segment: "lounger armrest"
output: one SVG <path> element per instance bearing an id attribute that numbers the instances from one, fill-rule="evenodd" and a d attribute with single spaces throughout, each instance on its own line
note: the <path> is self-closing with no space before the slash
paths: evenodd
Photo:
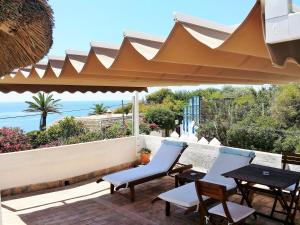
<path id="1" fill-rule="evenodd" d="M 170 175 L 171 174 L 180 173 L 186 170 L 193 168 L 193 165 L 192 164 L 188 164 L 176 163 L 174 167 L 170 170 L 168 174 Z"/>

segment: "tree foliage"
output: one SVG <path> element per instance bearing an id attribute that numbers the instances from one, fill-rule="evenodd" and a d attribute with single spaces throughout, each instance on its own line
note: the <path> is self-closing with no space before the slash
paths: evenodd
<path id="1" fill-rule="evenodd" d="M 274 102 L 273 100 L 271 111 L 272 109 L 272 116 L 277 119 L 281 123 L 284 128 L 287 128 L 295 126 L 299 128 L 300 128 L 300 85 L 296 84 L 288 84 L 290 85 L 280 87 L 276 93 L 275 95 Z"/>
<path id="2" fill-rule="evenodd" d="M 121 106 L 115 109 L 114 108 L 114 113 L 118 113 L 120 114 L 125 113 L 123 114 L 128 115 L 131 111 L 132 113 L 132 103 L 127 103 L 129 104 L 124 104 L 123 108 L 122 106 Z"/>
<path id="3" fill-rule="evenodd" d="M 228 86 L 221 89 L 210 88 L 193 91 L 176 91 L 174 92 L 169 89 L 162 89 L 146 96 L 146 100 L 140 103 L 140 112 L 144 113 L 145 120 L 140 125 L 140 129 L 141 133 L 149 134 L 153 127 L 157 125 L 168 134 L 169 130 L 175 128 L 175 120 L 181 121 L 183 114 L 183 110 L 191 96 L 201 96 L 201 117 L 198 131 L 197 131 L 199 138 L 203 136 L 209 139 L 216 138 L 220 140 L 223 145 L 278 153 L 285 152 L 300 152 L 300 85 L 296 84 L 290 84 L 282 86 L 271 86 L 259 89 L 245 87 L 239 88 Z M 74 118 L 65 118 L 65 119 L 43 131 L 36 131 L 26 134 L 30 140 L 30 146 L 37 148 L 45 146 L 55 146 L 63 144 L 69 144 L 127 136 L 132 134 L 132 127 L 130 122 L 126 121 L 125 126 L 123 123 L 117 122 L 105 128 L 100 129 L 96 131 L 90 131 L 82 124 L 74 120 Z M 41 106 L 45 106 L 47 101 L 52 102 L 48 108 L 56 110 L 56 105 L 58 100 L 53 100 L 52 94 L 47 97 L 40 93 L 33 104 L 28 102 L 30 111 L 41 111 Z M 133 104 L 128 104 L 121 108 L 117 108 L 115 112 L 124 113 L 130 113 Z M 105 112 L 105 106 L 100 104 L 99 106 L 95 106 L 93 111 L 97 114 Z M 4 137 L 0 135 L 0 141 Z"/>
<path id="4" fill-rule="evenodd" d="M 61 100 L 59 99 L 54 99 L 52 94 L 48 95 L 45 95 L 45 93 L 40 92 L 36 95 L 38 96 L 32 96 L 33 100 L 34 101 L 28 101 L 24 102 L 27 103 L 28 107 L 25 111 L 28 112 L 39 112 L 41 113 L 40 126 L 40 130 L 45 130 L 46 128 L 46 123 L 47 115 L 50 113 L 60 113 L 59 108 L 60 110 L 60 104 L 57 103 Z"/>
<path id="5" fill-rule="evenodd" d="M 99 103 L 101 104 L 94 104 L 94 107 L 93 105 L 92 110 L 89 114 L 90 115 L 101 115 L 106 113 L 108 109 L 107 108 L 103 103 Z"/>
<path id="6" fill-rule="evenodd" d="M 166 130 L 166 135 L 167 135 L 169 130 L 174 128 L 175 126 L 175 114 L 171 110 L 163 108 L 154 108 L 149 110 L 148 110 L 145 115 L 145 118 L 148 123 L 154 123 L 158 125 L 161 128 Z"/>
<path id="7" fill-rule="evenodd" d="M 163 88 L 164 89 L 161 89 L 153 93 L 146 96 L 146 102 L 149 104 L 162 104 L 163 101 L 166 97 L 171 96 L 169 97 L 174 97 L 174 92 L 173 94 L 172 90 Z"/>

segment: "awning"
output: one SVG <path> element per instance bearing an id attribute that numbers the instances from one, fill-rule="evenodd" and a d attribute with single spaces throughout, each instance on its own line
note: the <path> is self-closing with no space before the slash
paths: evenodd
<path id="1" fill-rule="evenodd" d="M 99 88 L 104 87 L 140 87 L 189 85 L 210 84 L 278 84 L 300 81 L 300 68 L 296 61 L 300 53 L 292 55 L 293 59 L 288 59 L 283 67 L 274 66 L 277 58 L 282 63 L 281 52 L 274 50 L 277 46 L 266 45 L 264 35 L 264 17 L 262 6 L 258 0 L 255 5 L 243 23 L 236 27 L 227 26 L 180 14 L 175 14 L 175 25 L 166 39 L 133 32 L 126 32 L 121 46 L 92 42 L 88 53 L 73 51 L 66 51 L 66 56 L 61 58 L 57 57 L 49 57 L 48 62 L 36 64 L 31 67 L 20 69 L 0 80 L 0 89 L 3 84 L 17 85 L 21 84 L 25 85 L 82 86 Z M 283 58 L 292 56 L 284 53 Z M 297 47 L 300 43 L 292 43 Z"/>
<path id="2" fill-rule="evenodd" d="M 52 44 L 53 13 L 51 8 L 48 4 L 46 0 L 10 0 L 8 1 L 0 1 L 0 77 L 8 73 L 13 69 L 26 66 L 37 62 L 47 54 Z"/>

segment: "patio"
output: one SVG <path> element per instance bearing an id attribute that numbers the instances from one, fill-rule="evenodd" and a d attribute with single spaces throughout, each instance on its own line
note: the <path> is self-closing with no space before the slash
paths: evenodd
<path id="1" fill-rule="evenodd" d="M 41 192 L 31 195 L 21 195 L 16 197 L 4 198 L 2 203 L 3 225 L 63 225 L 78 224 L 82 225 L 103 224 L 141 224 L 146 225 L 163 224 L 167 225 L 188 224 L 199 224 L 198 214 L 183 215 L 184 211 L 180 208 L 171 207 L 171 216 L 167 218 L 164 214 L 164 203 L 160 201 L 151 206 L 151 200 L 160 193 L 174 187 L 174 179 L 168 177 L 160 180 L 156 180 L 143 185 L 137 186 L 137 197 L 135 203 L 131 203 L 129 199 L 129 192 L 125 190 L 113 195 L 109 195 L 109 184 L 105 182 L 101 184 L 97 184 L 92 181 L 68 187 Z M 265 212 L 269 211 L 271 206 L 271 199 L 265 196 L 255 196 L 254 204 L 255 208 Z M 257 224 L 272 225 L 281 224 L 258 216 L 257 220 L 252 219 L 248 220 L 248 224 L 259 225 Z M 300 214 L 298 214 L 295 223 L 300 224 Z M 240 197 L 235 195 L 233 198 L 238 201 Z"/>
<path id="2" fill-rule="evenodd" d="M 199 224 L 198 214 L 184 215 L 184 209 L 171 207 L 171 218 L 165 217 L 164 203 L 160 201 L 151 206 L 151 200 L 162 192 L 174 188 L 174 178 L 169 177 L 136 186 L 136 202 L 131 204 L 129 190 L 122 190 L 114 195 L 110 195 L 109 184 L 105 182 L 98 184 L 94 183 L 96 179 L 92 178 L 85 182 L 75 184 L 70 178 L 93 171 L 99 171 L 93 175 L 97 177 L 103 174 L 122 169 L 136 160 L 135 148 L 136 144 L 141 147 L 145 146 L 153 150 L 154 154 L 160 145 L 162 138 L 153 136 L 141 135 L 137 144 L 135 137 L 130 137 L 66 146 L 21 152 L 20 153 L 2 154 L 0 158 L 4 178 L 0 181 L 1 185 L 7 189 L 11 187 L 24 187 L 24 185 L 49 183 L 51 186 L 54 180 L 63 183 L 67 180 L 71 185 L 54 189 L 48 189 L 25 194 L 18 194 L 13 197 L 2 197 L 2 216 L 4 225 L 36 225 L 41 224 L 46 225 L 83 224 Z M 189 147 L 181 157 L 180 163 L 193 164 L 195 168 L 201 171 L 207 171 L 211 166 L 219 151 L 219 147 L 194 143 L 189 143 Z M 256 152 L 254 163 L 262 165 L 280 167 L 281 155 L 262 152 Z M 266 212 L 271 209 L 272 199 L 265 196 L 255 197 L 254 207 L 260 211 Z M 277 224 L 272 221 L 259 217 L 257 221 L 252 220 L 250 224 Z M 18 188 L 14 190 L 35 190 L 40 187 L 47 187 L 47 185 L 38 185 L 22 188 Z M 300 224 L 300 216 L 298 212 L 296 223 Z M 235 196 L 234 199 L 239 200 L 241 196 Z"/>
<path id="3" fill-rule="evenodd" d="M 261 1 L 257 1 L 246 20 L 236 29 L 224 25 L 207 23 L 189 16 L 176 15 L 174 26 L 167 39 L 163 39 L 133 32 L 125 33 L 121 47 L 92 43 L 89 52 L 67 51 L 65 56 L 49 58 L 48 62 L 35 64 L 25 68 L 18 69 L 0 79 L 1 92 L 43 91 L 47 92 L 104 91 L 143 91 L 148 87 L 203 84 L 263 84 L 267 83 L 280 84 L 299 81 L 299 67 L 294 64 L 299 62 L 299 51 L 281 51 L 299 48 L 299 42 L 287 42 L 282 47 L 281 42 L 288 40 L 299 40 L 299 32 L 277 37 L 277 30 L 269 27 L 280 15 L 286 23 L 291 16 L 298 19 L 300 14 L 288 10 L 288 0 L 283 6 L 287 8 L 283 14 L 268 13 L 272 8 L 269 0 L 266 5 L 266 19 Z M 1 225 L 63 225 L 78 224 L 82 225 L 101 224 L 199 224 L 198 214 L 184 215 L 184 209 L 172 206 L 170 217 L 165 217 L 164 202 L 158 202 L 152 205 L 151 200 L 159 194 L 174 187 L 174 178 L 168 177 L 137 186 L 136 203 L 131 203 L 128 190 L 123 190 L 113 195 L 109 195 L 109 183 L 96 184 L 93 179 L 87 182 L 55 189 L 50 189 L 29 194 L 25 194 L 2 198 Z M 156 138 L 139 136 L 138 95 L 136 92 L 133 105 L 134 137 L 41 149 L 0 155 L 0 169 L 2 173 L 0 181 L 1 190 L 55 182 L 63 182 L 67 185 L 72 178 L 98 172 L 104 174 L 131 164 L 136 161 L 137 151 L 144 146 L 157 150 L 161 140 Z M 207 170 L 218 153 L 218 147 L 192 143 L 181 160 L 192 164 L 196 167 Z M 280 155 L 259 152 L 254 162 L 259 164 L 280 167 Z M 253 207 L 261 212 L 269 212 L 272 206 L 272 198 L 265 196 L 255 196 Z M 251 217 L 247 222 L 254 225 L 259 224 L 270 225 L 279 223 L 259 217 L 255 220 Z M 293 58 L 294 62 L 287 62 L 284 68 L 273 67 L 273 64 L 283 65 L 287 58 Z M 237 195 L 231 200 L 239 202 L 241 197 Z M 300 224 L 300 212 L 294 223 Z M 244 43 L 254 43 L 249 45 Z"/>

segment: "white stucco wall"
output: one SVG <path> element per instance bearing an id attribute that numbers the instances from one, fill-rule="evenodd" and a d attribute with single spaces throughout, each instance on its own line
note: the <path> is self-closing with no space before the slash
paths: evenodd
<path id="1" fill-rule="evenodd" d="M 0 190 L 28 185 L 61 180 L 90 173 L 95 171 L 109 168 L 123 164 L 132 162 L 137 159 L 136 148 L 146 147 L 152 150 L 154 155 L 159 147 L 163 138 L 155 136 L 140 135 L 139 142 L 136 146 L 136 138 L 132 137 L 99 141 L 66 146 L 12 153 L 0 154 Z M 193 143 L 189 143 L 189 146 L 181 157 L 180 162 L 189 164 L 190 162 L 195 167 L 204 171 L 208 170 L 216 157 L 220 147 Z M 256 157 L 253 163 L 281 168 L 281 155 L 261 152 L 256 152 Z"/>
<path id="2" fill-rule="evenodd" d="M 195 143 L 188 143 L 189 147 L 185 151 L 180 159 L 180 162 L 188 164 L 193 164 L 193 166 L 203 171 L 207 171 L 210 167 L 217 156 L 220 147 L 216 146 L 206 145 Z M 255 151 L 256 157 L 252 163 L 268 166 L 281 168 L 281 154 L 275 154 L 263 152 Z M 143 136 L 143 141 L 142 145 L 152 150 L 154 155 L 159 146 L 162 139 L 164 138 L 152 136 Z"/>
<path id="3" fill-rule="evenodd" d="M 95 171 L 112 167 L 126 163 L 132 162 L 136 160 L 136 137 L 126 137 L 128 138 L 123 138 L 107 140 L 64 146 L 20 152 L 0 154 L 0 190 L 27 185 L 60 180 L 82 175 Z"/>

